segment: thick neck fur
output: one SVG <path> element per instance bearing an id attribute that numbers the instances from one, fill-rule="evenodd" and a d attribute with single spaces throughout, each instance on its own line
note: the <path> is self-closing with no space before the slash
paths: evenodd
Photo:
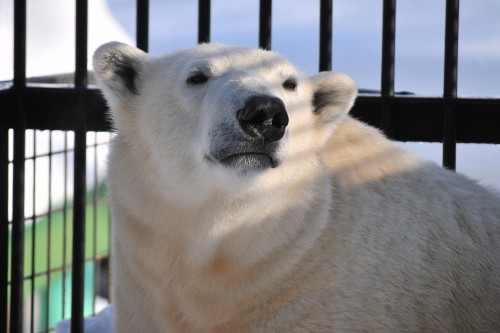
<path id="1" fill-rule="evenodd" d="M 128 253 L 132 255 L 121 257 L 115 256 L 116 265 L 125 265 L 131 279 L 140 284 L 152 284 L 158 288 L 157 293 L 145 296 L 149 303 L 165 311 L 154 311 L 164 315 L 151 319 L 160 321 L 167 317 L 170 323 L 178 323 L 177 330 L 185 332 L 201 330 L 205 332 L 207 327 L 221 327 L 260 307 L 269 297 L 274 297 L 280 283 L 294 275 L 294 268 L 298 262 L 305 260 L 305 255 L 326 226 L 331 203 L 331 192 L 328 176 L 322 173 L 321 163 L 316 161 L 309 165 L 319 171 L 304 170 L 304 174 L 289 179 L 285 186 L 263 192 L 243 191 L 237 195 L 215 194 L 207 201 L 182 209 L 154 191 L 155 185 L 145 170 L 124 173 L 137 176 L 124 178 L 117 174 L 109 180 L 112 196 L 115 239 L 115 253 Z M 137 165 L 118 159 L 114 150 L 110 164 Z M 115 198 L 129 188 L 134 188 L 134 195 Z M 152 259 L 151 253 L 157 254 Z M 123 291 L 116 290 L 117 295 Z M 146 215 L 149 220 L 143 220 Z"/>

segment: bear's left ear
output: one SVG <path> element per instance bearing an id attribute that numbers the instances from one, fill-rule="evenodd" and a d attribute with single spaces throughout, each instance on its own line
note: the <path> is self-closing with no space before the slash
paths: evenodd
<path id="1" fill-rule="evenodd" d="M 128 96 L 138 94 L 139 75 L 143 68 L 145 62 L 149 56 L 141 50 L 135 47 L 125 44 L 117 42 L 110 42 L 99 47 L 95 52 L 93 58 L 93 66 L 97 81 L 102 89 L 105 96 L 111 104 Z"/>
<path id="2" fill-rule="evenodd" d="M 319 118 L 320 122 L 327 123 L 332 123 L 336 122 L 348 113 L 354 103 L 357 93 L 357 87 L 354 81 L 348 76 L 344 74 L 331 72 L 322 72 L 318 74 L 310 77 L 313 89 L 313 114 Z"/>

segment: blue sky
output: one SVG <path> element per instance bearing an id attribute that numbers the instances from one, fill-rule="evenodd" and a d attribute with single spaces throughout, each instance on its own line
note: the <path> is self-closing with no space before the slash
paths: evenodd
<path id="1" fill-rule="evenodd" d="M 396 90 L 405 90 L 426 95 L 438 95 L 442 94 L 443 68 L 445 0 L 397 0 L 396 66 Z M 460 11 L 459 81 L 458 92 L 462 96 L 500 96 L 500 0 L 461 0 Z M 382 0 L 334 0 L 333 43 L 333 69 L 348 73 L 364 88 L 377 88 L 380 84 Z M 57 68 L 68 71 L 72 70 L 74 54 L 74 1 L 64 0 L 50 0 L 51 7 L 41 0 L 28 0 L 28 73 L 37 74 Z M 287 57 L 301 69 L 309 73 L 316 73 L 318 66 L 319 22 L 319 0 L 273 0 L 273 48 Z M 155 54 L 195 44 L 197 39 L 197 0 L 150 0 L 150 51 Z M 212 41 L 255 47 L 257 43 L 259 0 L 212 0 Z M 111 39 L 126 40 L 125 33 L 130 36 L 129 41 L 133 42 L 135 31 L 135 0 L 107 0 L 108 8 L 104 0 L 89 0 L 90 14 L 89 53 L 101 43 Z M 8 77 L 11 71 L 12 53 L 12 0 L 0 0 L 0 40 L 3 46 L 0 50 L 0 79 Z M 114 19 L 107 19 L 102 15 L 96 18 L 93 14 L 107 10 Z M 49 46 L 41 52 L 43 45 Z"/>
<path id="2" fill-rule="evenodd" d="M 396 66 L 396 90 L 409 90 L 420 94 L 437 95 L 442 94 L 443 69 L 445 0 L 398 0 L 397 5 Z M 499 0 L 461 0 L 460 12 L 459 83 L 458 90 L 460 95 L 487 96 L 500 96 L 500 4 Z M 333 69 L 349 73 L 363 88 L 377 88 L 380 83 L 382 0 L 334 0 L 334 22 Z M 274 0 L 273 5 L 273 48 L 286 56 L 301 69 L 310 73 L 317 72 L 318 65 L 319 26 L 319 1 L 309 0 Z M 157 54 L 173 49 L 192 45 L 197 40 L 197 0 L 173 0 L 167 1 L 151 0 L 150 51 Z M 258 25 L 258 0 L 233 1 L 229 0 L 212 0 L 212 41 L 257 47 Z M 109 0 L 111 11 L 132 37 L 135 27 L 135 0 Z"/>

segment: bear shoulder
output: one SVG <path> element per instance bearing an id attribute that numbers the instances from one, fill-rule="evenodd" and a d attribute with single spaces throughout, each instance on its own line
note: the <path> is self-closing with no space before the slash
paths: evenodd
<path id="1" fill-rule="evenodd" d="M 421 159 L 417 156 L 400 148 L 390 140 L 379 130 L 351 117 L 346 117 L 343 121 L 339 123 L 329 140 L 324 148 L 324 157 L 331 174 L 345 185 L 350 187 L 360 185 L 379 180 L 420 168 L 424 165 L 429 163 Z"/>

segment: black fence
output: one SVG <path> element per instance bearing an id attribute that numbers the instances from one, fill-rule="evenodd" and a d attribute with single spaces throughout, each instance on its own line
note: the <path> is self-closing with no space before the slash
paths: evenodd
<path id="1" fill-rule="evenodd" d="M 50 280 L 53 269 L 49 263 L 46 272 L 39 273 L 33 268 L 27 273 L 26 257 L 31 256 L 31 267 L 35 266 L 35 253 L 27 253 L 27 228 L 34 228 L 39 217 L 35 213 L 30 217 L 25 215 L 26 161 L 32 157 L 26 155 L 27 131 L 63 131 L 67 137 L 70 132 L 74 143 L 70 149 L 73 157 L 73 195 L 61 209 L 68 228 L 72 228 L 71 241 L 65 239 L 72 247 L 59 270 L 71 277 L 71 290 L 66 291 L 71 297 L 71 331 L 77 333 L 83 331 L 85 266 L 87 262 L 97 263 L 102 259 L 95 250 L 92 256 L 86 255 L 89 235 L 89 203 L 93 208 L 94 238 L 98 237 L 96 223 L 100 197 L 97 189 L 91 195 L 87 191 L 87 156 L 89 147 L 98 147 L 95 139 L 89 146 L 88 133 L 110 131 L 105 112 L 106 106 L 98 91 L 88 85 L 87 60 L 87 40 L 88 4 L 86 0 L 76 0 L 76 64 L 72 85 L 39 85 L 26 78 L 26 0 L 15 0 L 14 5 L 14 76 L 12 82 L 3 82 L 0 86 L 0 317 L 0 333 L 13 332 L 39 331 L 34 324 L 33 314 L 26 313 L 26 284 L 34 286 L 38 277 L 45 274 L 45 280 Z M 500 144 L 500 99 L 461 98 L 457 96 L 457 88 L 459 0 L 446 0 L 444 79 L 442 97 L 431 98 L 395 93 L 394 88 L 396 0 L 383 0 L 382 50 L 382 70 L 379 93 L 360 94 L 352 113 L 355 117 L 382 129 L 392 139 L 404 141 L 443 142 L 443 166 L 455 169 L 456 143 L 481 143 Z M 331 70 L 333 0 L 320 0 L 319 27 L 320 34 L 319 71 Z M 259 48 L 272 49 L 272 0 L 260 0 L 259 25 Z M 149 0 L 137 0 L 136 15 L 137 47 L 148 51 Z M 198 42 L 210 42 L 210 0 L 199 0 Z M 46 319 L 42 332 L 55 330 Z M 48 155 L 68 154 L 68 148 L 60 152 L 49 150 Z M 49 226 L 48 245 L 56 240 L 51 237 Z M 46 218 L 50 221 L 54 210 L 50 209 Z M 34 244 L 36 236 L 29 239 Z M 32 243 L 31 252 L 36 247 Z"/>

